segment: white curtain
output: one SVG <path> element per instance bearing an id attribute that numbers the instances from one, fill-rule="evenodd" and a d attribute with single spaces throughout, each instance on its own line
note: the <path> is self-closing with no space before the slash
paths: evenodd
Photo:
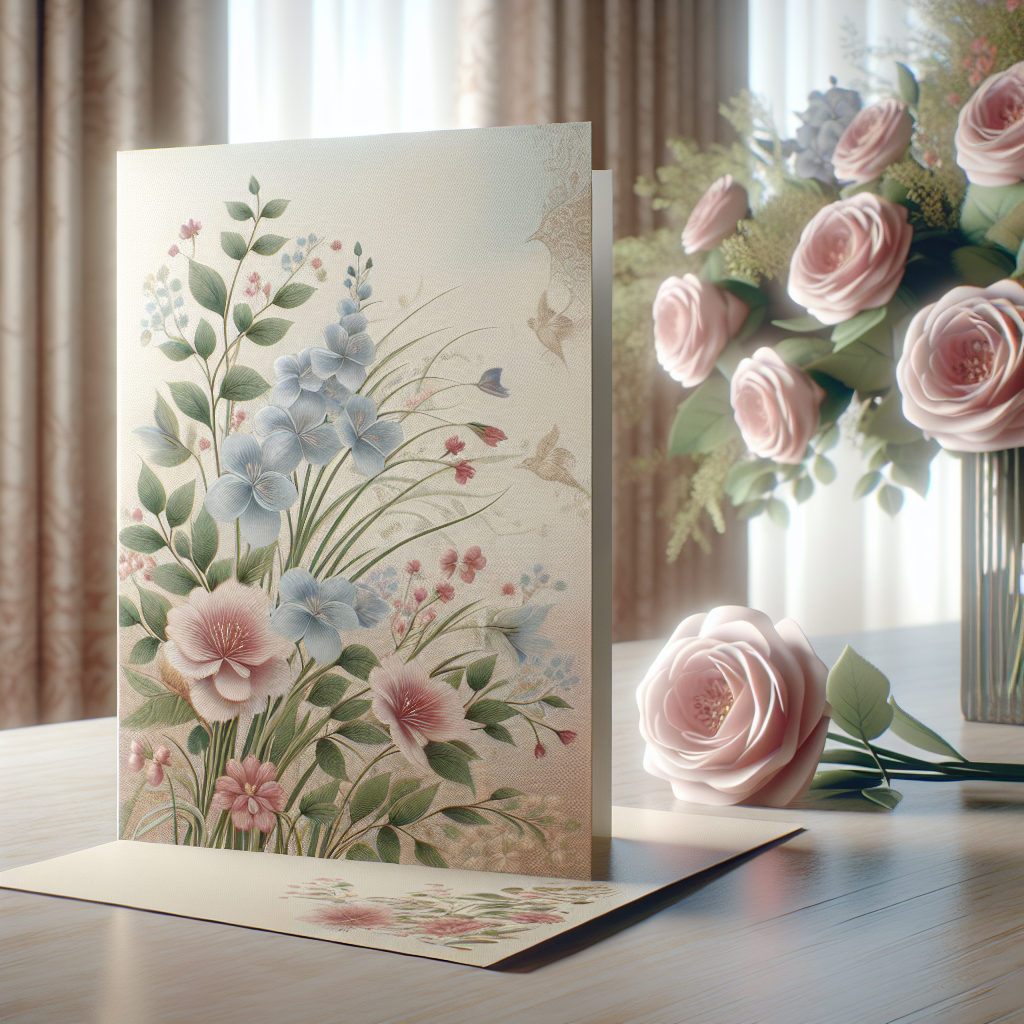
<path id="1" fill-rule="evenodd" d="M 819 487 L 808 504 L 791 507 L 792 523 L 787 532 L 760 517 L 749 526 L 749 602 L 775 618 L 791 616 L 813 635 L 955 620 L 960 614 L 960 466 L 956 459 L 942 452 L 933 464 L 932 481 L 927 500 L 908 491 L 904 508 L 893 520 L 879 508 L 873 496 L 853 502 L 852 491 L 863 470 L 860 455 L 846 439 L 830 454 L 840 473 L 830 487 Z M 805 109 L 807 94 L 813 89 L 826 90 L 833 75 L 841 86 L 861 89 L 867 102 L 895 75 L 891 58 L 850 59 L 848 42 L 878 47 L 899 46 L 906 38 L 911 13 L 905 0 L 750 0 L 750 88 L 769 102 L 779 127 L 791 135 L 799 123 L 793 111 Z"/>

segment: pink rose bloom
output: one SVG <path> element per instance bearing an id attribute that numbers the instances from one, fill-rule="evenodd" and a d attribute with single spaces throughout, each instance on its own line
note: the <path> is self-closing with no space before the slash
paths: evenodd
<path id="1" fill-rule="evenodd" d="M 810 439 L 818 429 L 820 408 L 826 393 L 803 371 L 786 363 L 772 348 L 762 347 L 752 357 L 741 360 L 731 381 L 730 398 L 736 421 L 748 450 L 761 457 L 785 464 L 796 464 L 803 461 Z"/>
<path id="2" fill-rule="evenodd" d="M 827 668 L 818 658 L 798 625 L 786 618 L 774 626 L 766 614 L 743 607 L 719 607 L 706 614 L 691 615 L 679 625 L 639 686 L 640 731 L 647 744 L 643 767 L 651 774 L 669 781 L 676 798 L 704 804 L 729 805 L 746 802 L 782 808 L 808 789 L 825 743 L 829 720 L 825 694 Z"/>
<path id="3" fill-rule="evenodd" d="M 955 287 L 938 301 L 921 309 L 910 322 L 896 373 L 905 417 L 948 449 L 970 452 L 990 452 L 1024 445 L 1024 290 L 1019 283 L 1007 279 L 984 288 L 968 286 Z"/>
<path id="4" fill-rule="evenodd" d="M 480 546 L 474 545 L 467 549 L 463 556 L 461 568 L 459 572 L 460 578 L 467 584 L 472 583 L 475 579 L 476 572 L 480 571 L 487 566 L 487 558 L 482 553 Z"/>
<path id="5" fill-rule="evenodd" d="M 271 629 L 269 603 L 261 590 L 229 580 L 212 592 L 196 589 L 187 603 L 172 608 L 167 615 L 165 655 L 170 665 L 184 676 L 189 685 L 189 699 L 199 714 L 208 721 L 233 719 L 245 711 L 258 711 L 269 697 L 283 695 L 291 686 L 291 672 L 286 659 L 295 645 Z"/>
<path id="6" fill-rule="evenodd" d="M 254 754 L 249 754 L 241 764 L 234 758 L 228 760 L 225 766 L 226 775 L 218 777 L 215 784 L 215 792 L 210 805 L 216 809 L 230 811 L 234 827 L 240 831 L 250 831 L 254 826 L 266 834 L 272 831 L 276 823 L 275 812 L 283 812 L 287 796 L 282 786 L 275 780 L 276 766 L 271 762 L 261 764 Z"/>
<path id="7" fill-rule="evenodd" d="M 325 926 L 345 930 L 356 928 L 372 929 L 392 926 L 395 922 L 394 913 L 388 908 L 369 903 L 347 902 L 339 904 L 317 907 L 311 914 L 300 917 L 300 919 Z"/>
<path id="8" fill-rule="evenodd" d="M 692 211 L 682 234 L 683 251 L 688 255 L 714 249 L 726 238 L 734 233 L 738 222 L 745 217 L 749 206 L 748 196 L 744 187 L 734 182 L 732 176 L 727 174 L 714 182 L 707 190 Z"/>
<path id="9" fill-rule="evenodd" d="M 653 307 L 655 345 L 658 361 L 671 377 L 687 387 L 693 387 L 703 382 L 711 373 L 718 357 L 731 337 L 739 332 L 750 308 L 735 295 L 687 273 L 683 278 L 670 277 L 660 285 Z"/>
<path id="10" fill-rule="evenodd" d="M 372 694 L 372 710 L 377 719 L 389 729 L 391 739 L 409 762 L 429 771 L 429 764 L 423 750 L 427 742 L 457 739 L 467 741 L 470 737 L 470 730 L 458 693 L 442 679 L 432 679 L 426 670 L 416 660 L 406 663 L 399 656 L 391 655 L 371 671 L 368 681 Z"/>
<path id="11" fill-rule="evenodd" d="M 861 110 L 848 125 L 836 146 L 832 159 L 837 180 L 863 184 L 878 178 L 887 166 L 902 160 L 911 144 L 913 121 L 908 111 L 907 104 L 900 100 L 888 98 Z"/>
<path id="12" fill-rule="evenodd" d="M 891 300 L 900 284 L 913 232 L 906 209 L 870 192 L 861 192 L 850 198 L 827 205 L 814 216 L 805 227 L 791 261 L 788 288 L 789 295 L 825 324 L 839 324 L 864 310 L 882 307 Z"/>
<path id="13" fill-rule="evenodd" d="M 1014 184 L 1024 179 L 1024 61 L 986 79 L 969 99 L 960 111 L 955 140 L 958 164 L 963 169 L 971 183 L 984 186 L 1001 186 Z"/>

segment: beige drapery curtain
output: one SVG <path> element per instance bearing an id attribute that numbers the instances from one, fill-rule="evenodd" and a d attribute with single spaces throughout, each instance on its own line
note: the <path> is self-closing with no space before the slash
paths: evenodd
<path id="1" fill-rule="evenodd" d="M 115 154 L 118 149 L 226 142 L 227 25 L 225 0 L 0 0 L 0 219 L 5 229 L 0 254 L 0 728 L 107 714 L 114 712 L 116 604 L 115 395 Z"/>
<path id="2" fill-rule="evenodd" d="M 632 193 L 638 175 L 651 177 L 657 165 L 667 163 L 666 140 L 681 136 L 695 137 L 701 144 L 729 140 L 731 129 L 718 114 L 718 105 L 747 85 L 747 0 L 463 0 L 461 11 L 460 124 L 467 125 L 527 124 L 560 121 L 593 121 L 594 167 L 614 170 L 615 237 L 645 232 L 656 225 L 651 203 Z M 684 614 L 721 603 L 746 603 L 746 532 L 740 523 L 714 539 L 710 556 L 690 544 L 673 566 L 666 563 L 667 526 L 680 499 L 667 474 L 652 476 L 631 472 L 633 462 L 662 449 L 683 392 L 665 374 L 653 373 L 646 413 L 637 425 L 615 424 L 614 555 L 614 640 L 666 635 Z"/>

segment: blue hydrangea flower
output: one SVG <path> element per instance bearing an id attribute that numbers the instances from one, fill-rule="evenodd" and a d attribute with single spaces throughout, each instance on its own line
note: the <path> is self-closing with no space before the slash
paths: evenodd
<path id="1" fill-rule="evenodd" d="M 371 588 L 363 584 L 356 584 L 356 598 L 354 606 L 360 625 L 364 628 L 372 628 L 378 625 L 389 614 L 390 608 L 387 602 L 383 599 Z"/>
<path id="2" fill-rule="evenodd" d="M 330 323 L 324 329 L 324 335 L 328 348 L 316 348 L 310 350 L 312 369 L 321 380 L 334 376 L 340 384 L 353 390 L 359 387 L 367 377 L 367 368 L 375 359 L 375 344 L 366 332 L 351 333 L 338 323 Z"/>
<path id="3" fill-rule="evenodd" d="M 282 472 L 291 473 L 303 459 L 312 465 L 327 465 L 341 449 L 341 442 L 332 424 L 325 421 L 326 402 L 320 394 L 303 392 L 287 410 L 271 405 L 259 410 L 254 417 L 255 433 L 263 440 L 262 449 L 264 457 L 285 468 Z"/>
<path id="4" fill-rule="evenodd" d="M 319 392 L 322 386 L 322 380 L 311 368 L 310 349 L 305 349 L 294 355 L 283 356 L 277 359 L 274 364 L 276 379 L 271 398 L 272 403 L 282 408 L 289 408 L 298 398 L 302 392 Z"/>
<path id="5" fill-rule="evenodd" d="M 403 433 L 400 424 L 390 421 L 378 421 L 376 407 L 371 399 L 355 393 L 348 401 L 342 414 L 334 423 L 344 445 L 351 449 L 356 469 L 365 476 L 373 477 L 383 470 L 386 457 L 392 453 L 402 441 Z"/>
<path id="6" fill-rule="evenodd" d="M 280 578 L 279 591 L 282 603 L 271 615 L 271 626 L 279 634 L 294 642 L 303 641 L 308 655 L 322 665 L 332 664 L 340 655 L 343 648 L 339 632 L 359 628 L 359 619 L 354 606 L 357 596 L 356 586 L 343 577 L 336 577 L 320 582 L 306 570 L 294 567 Z"/>
<path id="7" fill-rule="evenodd" d="M 292 507 L 298 499 L 296 488 L 286 474 L 291 471 L 271 453 L 263 452 L 252 434 L 232 434 L 226 438 L 221 448 L 222 475 L 211 485 L 205 500 L 206 509 L 215 520 L 223 523 L 238 520 L 242 538 L 253 548 L 265 547 L 277 540 L 281 526 L 281 513 Z"/>
<path id="8" fill-rule="evenodd" d="M 476 386 L 482 391 L 495 397 L 504 398 L 509 397 L 509 391 L 501 385 L 500 379 L 502 368 L 492 368 L 484 372 Z"/>
<path id="9" fill-rule="evenodd" d="M 534 656 L 554 647 L 551 640 L 540 635 L 540 631 L 552 606 L 526 606 L 503 610 L 496 613 L 489 624 L 505 639 L 517 657 L 519 664 L 524 663 L 528 656 Z"/>

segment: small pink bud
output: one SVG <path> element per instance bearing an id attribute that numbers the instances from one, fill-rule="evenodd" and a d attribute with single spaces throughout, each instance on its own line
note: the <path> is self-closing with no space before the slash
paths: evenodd
<path id="1" fill-rule="evenodd" d="M 561 742 L 565 745 L 569 745 L 577 739 L 577 735 L 574 731 L 568 730 L 561 731 L 558 731 L 557 734 Z"/>
<path id="2" fill-rule="evenodd" d="M 205 451 L 210 450 L 211 446 L 211 442 L 206 437 L 199 439 L 199 446 L 200 450 Z"/>
<path id="3" fill-rule="evenodd" d="M 131 519 L 135 522 L 141 522 L 143 518 L 143 514 L 140 508 L 137 507 L 131 511 Z"/>
<path id="4" fill-rule="evenodd" d="M 411 575 L 419 573 L 421 569 L 421 564 L 419 560 L 413 559 L 408 562 L 406 566 L 406 572 Z"/>
<path id="5" fill-rule="evenodd" d="M 172 257 L 177 256 L 180 252 L 179 248 L 175 243 L 168 250 L 168 255 Z"/>
<path id="6" fill-rule="evenodd" d="M 334 251 L 339 251 L 342 247 L 342 243 L 338 240 L 331 241 L 330 248 Z"/>
<path id="7" fill-rule="evenodd" d="M 547 752 L 543 745 L 539 741 L 535 748 L 534 752 L 535 758 L 539 759 L 545 757 Z"/>
<path id="8" fill-rule="evenodd" d="M 415 601 L 419 604 L 426 600 L 427 596 L 427 590 L 421 586 L 415 589 L 413 594 Z"/>
<path id="9" fill-rule="evenodd" d="M 312 268 L 316 269 L 320 269 L 322 266 L 322 261 L 318 256 L 311 261 Z"/>
<path id="10" fill-rule="evenodd" d="M 153 757 L 154 761 L 162 765 L 168 764 L 170 759 L 171 753 L 168 747 L 164 746 L 160 746 L 154 750 Z"/>
<path id="11" fill-rule="evenodd" d="M 507 596 L 512 596 L 515 592 L 515 586 L 510 583 L 505 583 L 502 588 L 502 593 Z"/>
<path id="12" fill-rule="evenodd" d="M 147 780 L 152 786 L 157 787 L 162 783 L 164 776 L 163 768 L 159 762 L 152 761 L 147 764 L 146 774 Z"/>

